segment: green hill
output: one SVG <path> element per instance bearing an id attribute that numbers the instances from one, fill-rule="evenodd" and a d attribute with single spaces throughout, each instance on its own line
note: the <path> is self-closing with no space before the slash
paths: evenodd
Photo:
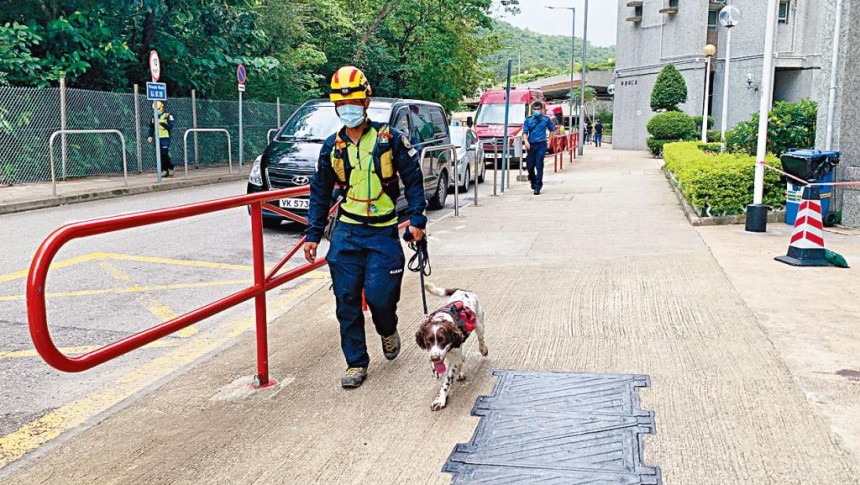
<path id="1" fill-rule="evenodd" d="M 523 74 L 520 80 L 524 81 L 569 72 L 570 56 L 570 37 L 558 35 L 547 35 L 516 27 L 506 22 L 494 20 L 494 32 L 500 35 L 503 47 L 500 51 L 484 59 L 491 66 L 498 82 L 504 80 L 506 68 L 505 61 L 509 58 L 513 59 L 512 73 L 515 77 L 519 68 Z M 596 64 L 607 64 L 606 68 L 610 68 L 609 62 L 614 62 L 616 48 L 595 46 L 589 43 L 587 52 L 589 66 Z M 577 36 L 575 43 L 575 57 L 578 62 L 581 58 L 582 38 Z M 518 55 L 522 56 L 519 60 L 520 66 L 518 66 Z"/>

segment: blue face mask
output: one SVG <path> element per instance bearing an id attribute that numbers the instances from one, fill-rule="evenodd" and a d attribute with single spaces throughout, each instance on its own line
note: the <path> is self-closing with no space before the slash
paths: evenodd
<path id="1" fill-rule="evenodd" d="M 349 104 L 341 106 L 337 109 L 338 114 L 341 121 L 347 128 L 357 128 L 365 119 L 364 107 L 356 105 Z"/>
<path id="2" fill-rule="evenodd" d="M 534 111 L 533 115 L 537 118 L 538 117 L 540 117 L 542 113 L 539 111 Z"/>

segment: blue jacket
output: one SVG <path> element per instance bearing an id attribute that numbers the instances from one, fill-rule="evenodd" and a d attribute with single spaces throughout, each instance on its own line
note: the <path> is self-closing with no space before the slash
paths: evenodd
<path id="1" fill-rule="evenodd" d="M 402 133 L 392 128 L 390 132 L 394 137 L 392 141 L 392 158 L 395 168 L 404 187 L 404 194 L 407 201 L 410 225 L 422 229 L 426 227 L 427 219 L 424 213 L 427 204 L 424 189 L 424 178 L 420 166 L 418 150 L 412 147 Z M 337 181 L 337 177 L 331 164 L 331 153 L 335 145 L 336 133 L 324 141 L 319 155 L 318 168 L 311 183 L 309 211 L 308 215 L 307 242 L 319 242 L 323 235 L 332 201 L 332 194 Z M 371 122 L 371 126 L 378 131 L 385 125 L 381 123 Z M 348 139 L 344 127 L 341 133 L 341 139 Z"/>
<path id="2" fill-rule="evenodd" d="M 539 117 L 533 116 L 529 116 L 525 121 L 523 125 L 523 133 L 527 134 L 529 143 L 547 142 L 547 138 L 546 131 L 549 130 L 551 132 L 555 131 L 555 127 L 551 119 L 545 115 L 540 115 Z"/>

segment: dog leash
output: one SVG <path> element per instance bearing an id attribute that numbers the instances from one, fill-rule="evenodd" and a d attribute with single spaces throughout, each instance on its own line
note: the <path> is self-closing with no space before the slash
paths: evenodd
<path id="1" fill-rule="evenodd" d="M 415 252 L 410 259 L 407 266 L 411 272 L 418 272 L 420 276 L 420 281 L 423 307 L 425 319 L 428 315 L 428 311 L 425 286 L 424 278 L 430 276 L 432 272 L 429 256 L 426 232 L 424 237 L 419 241 L 414 241 L 412 234 L 407 227 L 402 238 L 408 242 L 409 248 Z"/>

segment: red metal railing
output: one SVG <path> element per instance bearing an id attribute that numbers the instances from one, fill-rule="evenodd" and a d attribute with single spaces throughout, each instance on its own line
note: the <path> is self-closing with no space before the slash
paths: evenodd
<path id="1" fill-rule="evenodd" d="M 306 223 L 306 219 L 268 203 L 272 200 L 309 195 L 309 187 L 299 187 L 226 198 L 187 205 L 68 224 L 59 228 L 43 241 L 33 259 L 27 281 L 26 293 L 30 334 L 38 353 L 51 366 L 64 372 L 80 372 L 92 368 L 203 320 L 253 298 L 255 303 L 257 342 L 257 375 L 255 381 L 256 387 L 267 387 L 277 383 L 269 378 L 266 306 L 266 292 L 325 265 L 328 260 L 319 256 L 314 263 L 304 263 L 281 274 L 277 274 L 305 243 L 305 236 L 266 275 L 263 247 L 262 212 L 264 208 L 295 221 Z M 72 240 L 237 208 L 250 205 L 254 285 L 163 323 L 136 333 L 87 353 L 73 357 L 63 354 L 52 341 L 47 321 L 46 302 L 46 280 L 51 262 L 62 247 Z"/>
<path id="2" fill-rule="evenodd" d="M 550 148 L 552 149 L 554 157 L 554 172 L 558 172 L 558 170 L 563 170 L 563 162 L 564 152 L 567 151 L 571 163 L 576 157 L 576 150 L 578 146 L 578 133 L 556 133 L 551 136 L 550 141 Z"/>

